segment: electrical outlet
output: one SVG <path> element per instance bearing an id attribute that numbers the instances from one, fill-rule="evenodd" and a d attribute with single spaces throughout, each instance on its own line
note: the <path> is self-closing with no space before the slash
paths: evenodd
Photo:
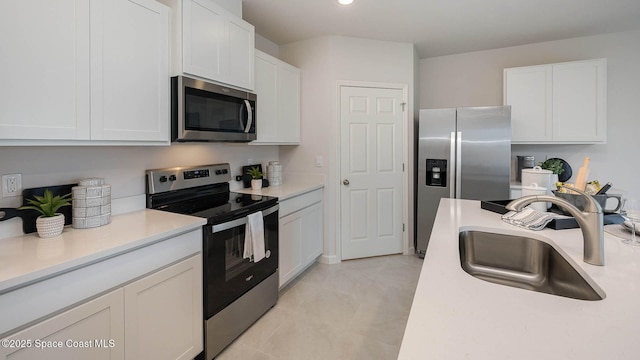
<path id="1" fill-rule="evenodd" d="M 13 197 L 21 195 L 22 189 L 21 174 L 11 174 L 7 175 L 3 175 L 2 178 L 3 197 Z"/>

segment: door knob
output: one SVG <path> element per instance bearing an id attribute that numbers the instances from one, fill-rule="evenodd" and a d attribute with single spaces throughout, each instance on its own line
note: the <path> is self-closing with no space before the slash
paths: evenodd
<path id="1" fill-rule="evenodd" d="M 343 181 L 343 185 L 349 185 L 349 183 L 350 183 L 348 179 L 344 179 Z"/>

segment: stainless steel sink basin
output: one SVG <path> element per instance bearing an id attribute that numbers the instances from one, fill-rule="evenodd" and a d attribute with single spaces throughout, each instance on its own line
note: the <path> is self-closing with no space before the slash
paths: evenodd
<path id="1" fill-rule="evenodd" d="M 557 250 L 551 245 L 543 241 L 532 238 L 517 235 L 496 233 L 474 230 L 464 230 L 459 233 L 459 249 L 461 265 L 465 272 L 479 279 L 494 283 L 540 292 L 582 300 L 601 300 L 605 298 L 605 293 L 582 270 L 578 270 Z"/>

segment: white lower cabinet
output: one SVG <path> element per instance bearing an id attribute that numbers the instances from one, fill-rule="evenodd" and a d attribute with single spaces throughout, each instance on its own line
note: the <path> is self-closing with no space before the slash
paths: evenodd
<path id="1" fill-rule="evenodd" d="M 129 285 L 124 288 L 125 330 L 125 352 L 127 360 L 155 359 L 188 360 L 193 359 L 203 349 L 202 296 L 202 257 L 198 255 L 139 280 Z"/>
<path id="2" fill-rule="evenodd" d="M 85 303 L 15 334 L 2 340 L 0 348 L 0 360 L 34 359 L 66 360 L 73 359 L 86 359 L 107 360 L 124 359 L 124 316 L 123 289 L 120 288 L 98 298 Z"/>
<path id="3" fill-rule="evenodd" d="M 192 359 L 203 350 L 202 301 L 202 255 L 194 256 L 82 304 L 3 339 L 0 354 L 0 360 L 35 359 L 92 359 L 181 360 Z"/>
<path id="4" fill-rule="evenodd" d="M 280 202 L 280 209 L 279 232 L 279 287 L 283 288 L 304 270 L 315 262 L 318 257 L 322 254 L 323 246 L 322 203 L 322 190 L 320 189 Z"/>

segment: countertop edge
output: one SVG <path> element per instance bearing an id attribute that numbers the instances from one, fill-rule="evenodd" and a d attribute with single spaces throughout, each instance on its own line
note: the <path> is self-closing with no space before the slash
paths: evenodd
<path id="1" fill-rule="evenodd" d="M 121 255 L 159 242 L 169 238 L 193 231 L 206 224 L 206 219 L 148 209 L 114 216 L 112 222 L 127 217 L 144 216 L 157 211 L 162 217 L 173 216 L 182 217 L 185 222 L 178 226 L 156 231 L 147 236 L 138 238 L 97 251 L 81 255 L 61 262 L 12 277 L 0 281 L 0 295 L 4 294 L 28 285 L 41 281 Z M 65 232 L 84 232 L 89 236 L 112 230 L 105 226 L 88 229 L 75 229 L 65 226 Z M 10 241 L 14 239 L 29 241 L 40 241 L 36 234 L 27 234 L 18 237 L 1 239 L 0 241 Z M 47 241 L 52 239 L 44 239 Z"/>

